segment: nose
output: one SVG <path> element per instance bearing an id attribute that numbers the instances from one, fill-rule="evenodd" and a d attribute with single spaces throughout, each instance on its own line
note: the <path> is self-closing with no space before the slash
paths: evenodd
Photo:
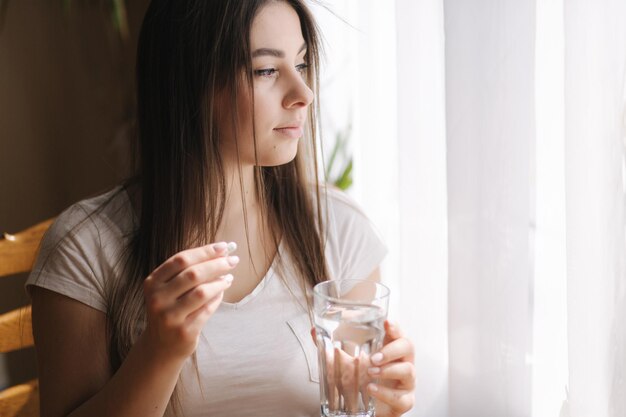
<path id="1" fill-rule="evenodd" d="M 306 83 L 300 73 L 296 72 L 290 77 L 290 81 L 289 87 L 283 99 L 283 106 L 286 108 L 305 107 L 311 104 L 314 99 L 314 94 L 313 92 Z"/>

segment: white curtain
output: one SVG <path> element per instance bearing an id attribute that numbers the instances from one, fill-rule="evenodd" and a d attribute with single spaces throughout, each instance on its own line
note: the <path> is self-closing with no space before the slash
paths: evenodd
<path id="1" fill-rule="evenodd" d="M 622 0 L 567 0 L 565 4 L 565 146 L 567 233 L 569 391 L 569 416 L 626 416 L 626 251 L 624 225 L 624 154 L 625 123 L 624 102 L 626 63 L 626 3 Z"/>
<path id="2" fill-rule="evenodd" d="M 476 1 L 450 0 L 445 2 L 447 135 L 449 251 L 448 331 L 449 335 L 449 409 L 452 416 L 528 416 L 530 412 L 530 367 L 528 361 L 530 351 L 532 315 L 531 305 L 532 291 L 529 236 L 532 208 L 530 167 L 534 128 L 533 82 L 534 3 L 529 1 L 507 0 Z"/>
<path id="3" fill-rule="evenodd" d="M 625 144 L 626 2 L 620 0 L 337 0 L 325 2 L 342 20 L 322 8 L 315 9 L 328 45 L 322 102 L 327 135 L 345 125 L 352 125 L 351 152 L 355 159 L 355 184 L 351 191 L 380 229 L 391 251 L 383 266 L 384 279 L 393 290 L 391 317 L 398 320 L 415 344 L 418 379 L 416 406 L 408 416 L 460 416 L 607 417 L 626 416 L 626 262 L 625 201 L 626 177 Z"/>

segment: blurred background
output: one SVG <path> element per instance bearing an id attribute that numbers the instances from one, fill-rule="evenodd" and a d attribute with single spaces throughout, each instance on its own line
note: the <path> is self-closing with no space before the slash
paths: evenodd
<path id="1" fill-rule="evenodd" d="M 127 2 L 122 13 L 116 12 L 114 1 L 0 0 L 0 232 L 14 233 L 34 224 L 57 215 L 72 203 L 110 187 L 126 175 L 128 164 L 127 144 L 134 103 L 134 63 L 138 31 L 149 0 Z M 36 368 L 34 352 L 0 355 L 0 387 L 32 378 Z M 15 276 L 3 280 L 0 296 L 0 311 L 4 312 L 25 304 L 27 300 L 23 287 L 24 276 Z"/>
<path id="2" fill-rule="evenodd" d="M 418 381 L 413 417 L 459 416 L 608 417 L 626 416 L 626 166 L 625 157 L 626 3 L 620 0 L 331 0 L 311 2 L 326 43 L 320 99 L 327 163 L 339 139 L 341 145 L 331 171 L 374 221 L 390 250 L 383 266 L 384 282 L 392 288 L 390 313 L 415 343 Z M 0 2 L 0 229 L 14 232 L 58 213 L 64 208 L 119 181 L 127 170 L 125 149 L 133 113 L 133 72 L 137 33 L 147 1 L 71 1 L 71 7 L 64 1 L 8 0 Z M 30 358 L 4 358 L 0 382 L 27 377 L 34 367 Z M 0 312 L 24 301 L 19 276 L 13 293 L 0 293 Z M 123 21 L 115 5 L 126 4 Z"/>

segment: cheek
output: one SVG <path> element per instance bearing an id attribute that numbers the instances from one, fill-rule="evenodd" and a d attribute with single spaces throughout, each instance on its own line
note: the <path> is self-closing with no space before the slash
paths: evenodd
<path id="1" fill-rule="evenodd" d="M 244 135 L 251 133 L 252 113 L 252 105 L 250 100 L 247 94 L 239 97 L 237 105 L 238 117 L 238 129 L 240 130 L 240 134 Z"/>
<path id="2" fill-rule="evenodd" d="M 280 111 L 280 98 L 274 93 L 273 95 L 271 91 L 266 91 L 261 88 L 255 89 L 254 102 L 254 119 L 257 135 L 264 135 L 270 133 L 276 122 Z"/>

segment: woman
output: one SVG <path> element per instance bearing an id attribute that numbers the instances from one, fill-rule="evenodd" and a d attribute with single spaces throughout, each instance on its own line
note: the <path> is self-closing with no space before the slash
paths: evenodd
<path id="1" fill-rule="evenodd" d="M 42 417 L 70 416 L 308 416 L 319 415 L 319 392 L 315 346 L 309 335 L 308 305 L 312 285 L 330 278 L 350 277 L 379 279 L 378 266 L 386 251 L 364 217 L 342 194 L 318 187 L 315 162 L 315 109 L 311 106 L 317 89 L 318 39 L 313 19 L 301 1 L 225 0 L 154 0 L 146 13 L 139 40 L 137 68 L 138 81 L 139 167 L 137 177 L 101 196 L 78 203 L 61 214 L 43 241 L 40 255 L 27 284 L 33 300 L 33 326 L 39 363 Z M 381 383 L 369 386 L 380 416 L 398 416 L 413 406 L 413 348 L 396 327 L 388 326 L 381 359 L 370 371 Z M 238 256 L 228 254 L 235 246 L 225 242 L 238 242 Z"/>

